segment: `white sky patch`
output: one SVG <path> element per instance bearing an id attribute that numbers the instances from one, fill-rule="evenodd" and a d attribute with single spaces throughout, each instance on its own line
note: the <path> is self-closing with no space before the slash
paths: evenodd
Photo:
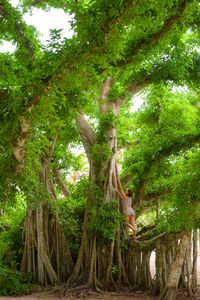
<path id="1" fill-rule="evenodd" d="M 33 8 L 31 13 L 26 13 L 24 16 L 24 21 L 25 21 L 27 25 L 31 25 L 35 26 L 37 30 L 40 34 L 38 38 L 44 46 L 48 44 L 47 40 L 50 40 L 50 29 L 63 29 L 61 33 L 61 39 L 66 38 L 71 38 L 73 34 L 73 31 L 71 30 L 70 21 L 72 20 L 72 16 L 69 15 L 65 13 L 62 9 L 58 9 L 50 8 L 49 11 L 45 11 L 41 9 Z M 13 53 L 17 47 L 10 42 L 4 41 L 3 41 L 2 45 L 0 45 L 0 52 L 6 52 Z M 10 3 L 15 7 L 19 6 L 19 1 L 17 0 L 10 0 Z"/>
<path id="2" fill-rule="evenodd" d="M 82 145 L 78 146 L 77 148 L 69 147 L 69 149 L 73 154 L 80 155 L 81 153 L 85 153 L 84 149 Z"/>
<path id="3" fill-rule="evenodd" d="M 200 52 L 200 48 L 199 47 L 195 47 L 194 50 L 196 50 L 199 54 Z"/>
<path id="4" fill-rule="evenodd" d="M 12 0 L 8 1 L 13 5 L 11 6 L 17 7 L 19 4 L 19 0 Z"/>
<path id="5" fill-rule="evenodd" d="M 137 95 L 139 96 L 134 96 L 132 99 L 132 106 L 130 110 L 132 112 L 134 112 L 138 110 L 142 105 L 144 101 L 143 96 L 145 95 Z"/>
<path id="6" fill-rule="evenodd" d="M 41 34 L 42 35 L 38 37 L 44 46 L 48 43 L 47 40 L 50 40 L 50 29 L 63 29 L 61 33 L 61 38 L 71 38 L 73 34 L 69 21 L 73 18 L 62 11 L 64 10 L 51 8 L 48 12 L 44 11 L 41 9 L 33 8 L 32 13 L 27 13 L 24 15 L 24 19 L 28 26 L 29 25 L 34 25 L 36 28 Z"/>
<path id="7" fill-rule="evenodd" d="M 4 53 L 6 52 L 13 53 L 16 49 L 16 45 L 12 44 L 11 42 L 5 41 L 1 44 L 3 45 L 0 45 L 0 53 Z"/>
<path id="8" fill-rule="evenodd" d="M 185 94 L 189 92 L 189 88 L 186 86 L 173 86 L 172 90 L 173 92 L 174 93 L 178 91 L 179 92 L 185 93 Z"/>

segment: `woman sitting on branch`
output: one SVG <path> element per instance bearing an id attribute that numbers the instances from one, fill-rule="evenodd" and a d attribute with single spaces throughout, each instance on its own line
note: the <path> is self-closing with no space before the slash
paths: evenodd
<path id="1" fill-rule="evenodd" d="M 132 229 L 133 233 L 133 237 L 135 240 L 136 236 L 136 232 L 137 232 L 135 224 L 135 213 L 132 207 L 131 208 L 132 200 L 133 191 L 130 189 L 128 189 L 125 193 L 124 191 L 121 184 L 120 178 L 118 177 L 119 190 L 117 190 L 118 193 L 122 201 L 123 207 L 123 213 L 125 217 L 125 222 L 128 227 Z"/>

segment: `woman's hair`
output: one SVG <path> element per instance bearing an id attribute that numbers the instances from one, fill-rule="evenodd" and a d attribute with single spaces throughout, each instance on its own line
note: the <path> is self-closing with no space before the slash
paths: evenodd
<path id="1" fill-rule="evenodd" d="M 128 189 L 128 197 L 132 197 L 133 193 L 134 192 L 130 189 Z"/>

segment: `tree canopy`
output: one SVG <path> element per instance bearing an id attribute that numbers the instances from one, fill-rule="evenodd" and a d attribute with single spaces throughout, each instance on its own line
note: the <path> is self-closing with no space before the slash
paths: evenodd
<path id="1" fill-rule="evenodd" d="M 60 244 L 66 251 L 70 267 L 65 274 L 57 259 L 63 250 L 59 250 L 50 257 L 48 253 L 32 267 L 28 263 L 36 257 L 23 258 L 22 266 L 26 269 L 33 271 L 41 283 L 56 283 L 67 278 L 69 286 L 81 278 L 88 278 L 88 285 L 96 288 L 115 282 L 127 281 L 126 268 L 122 261 L 120 241 L 122 237 L 119 198 L 116 191 L 118 187 L 117 180 L 120 174 L 123 185 L 134 189 L 134 205 L 136 209 L 136 217 L 151 214 L 149 225 L 156 225 L 158 234 L 166 231 L 176 233 L 199 228 L 199 180 L 199 147 L 200 129 L 199 107 L 200 45 L 199 27 L 200 13 L 198 0 L 139 1 L 87 0 L 82 1 L 28 0 L 21 1 L 16 8 L 7 0 L 2 0 L 0 4 L 0 24 L 1 42 L 9 41 L 16 45 L 16 50 L 12 53 L 1 53 L 0 80 L 0 188 L 1 194 L 0 203 L 3 214 L 8 201 L 12 207 L 19 197 L 19 191 L 23 193 L 28 205 L 25 227 L 30 237 L 33 233 L 28 221 L 28 216 L 37 232 L 36 237 L 41 239 L 36 248 L 38 252 L 43 242 L 42 235 L 53 218 L 55 225 L 55 236 L 63 238 Z M 71 26 L 73 33 L 71 38 L 61 38 L 61 30 L 51 29 L 49 42 L 45 47 L 39 40 L 36 28 L 27 25 L 23 18 L 24 14 L 31 11 L 33 7 L 46 11 L 52 8 L 60 9 L 72 17 Z M 81 208 L 77 210 L 78 222 L 73 225 L 83 231 L 81 243 L 78 235 L 80 250 L 78 255 L 76 246 L 74 258 L 75 268 L 64 240 L 62 230 L 59 226 L 57 210 L 63 220 L 63 196 L 66 201 L 65 205 L 72 210 L 70 199 L 77 197 L 80 201 Z M 88 176 L 69 192 L 66 174 L 83 167 L 82 157 L 73 153 L 72 148 L 84 147 L 89 167 Z M 136 96 L 144 100 L 142 106 L 135 113 L 132 109 Z M 116 279 L 112 270 L 116 263 L 118 269 Z M 24 245 L 35 243 L 33 235 Z M 48 221 L 42 225 L 39 220 L 47 216 Z M 107 253 L 108 267 L 101 251 Z M 183 236 L 183 244 L 188 242 L 188 237 Z M 44 244 L 54 239 L 50 236 Z M 97 262 L 103 262 L 100 268 Z"/>

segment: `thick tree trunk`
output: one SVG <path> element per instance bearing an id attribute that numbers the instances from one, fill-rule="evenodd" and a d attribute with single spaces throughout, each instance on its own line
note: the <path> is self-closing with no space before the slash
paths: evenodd
<path id="1" fill-rule="evenodd" d="M 188 293 L 188 296 L 190 296 L 198 291 L 197 286 L 197 264 L 196 266 L 197 260 L 196 262 L 197 256 L 197 234 L 196 237 L 194 232 L 193 237 L 193 253 L 192 250 L 192 235 L 190 232 L 190 241 L 187 249 L 186 252 L 180 278 L 179 284 L 179 288 L 182 289 L 186 289 Z M 192 258 L 193 256 L 193 260 Z"/>
<path id="2" fill-rule="evenodd" d="M 200 253 L 200 229 L 198 229 L 199 239 L 199 255 Z"/>
<path id="3" fill-rule="evenodd" d="M 80 252 L 73 274 L 68 282 L 67 286 L 72 286 L 75 282 L 78 283 L 82 281 L 86 286 L 96 289 L 119 285 L 123 282 L 129 283 L 126 275 L 124 266 L 122 260 L 120 243 L 121 237 L 117 232 L 113 233 L 115 235 L 115 239 L 105 239 L 93 232 L 91 228 L 91 211 L 93 211 L 92 220 L 95 220 L 99 207 L 103 207 L 112 201 L 118 199 L 117 189 L 118 185 L 117 180 L 118 172 L 116 156 L 115 152 L 117 147 L 115 127 L 111 124 L 104 133 L 106 136 L 108 141 L 107 145 L 111 156 L 103 161 L 99 161 L 98 158 L 91 158 L 91 148 L 95 145 L 96 139 L 95 134 L 87 122 L 81 114 L 79 114 L 78 121 L 80 134 L 90 165 L 90 172 L 89 176 L 91 184 L 91 188 L 88 192 L 87 203 L 87 207 L 85 215 L 84 228 Z M 100 109 L 102 114 L 106 113 L 108 108 L 104 102 Z M 101 195 L 101 200 L 98 195 L 95 199 L 94 191 L 98 189 Z M 102 144 L 102 152 L 104 148 Z"/>
<path id="4" fill-rule="evenodd" d="M 197 242 L 198 244 L 197 235 L 197 230 L 194 230 L 193 233 L 193 255 L 192 272 L 192 288 L 193 292 L 197 292 L 198 289 L 197 284 L 197 261 L 198 249 Z"/>
<path id="5" fill-rule="evenodd" d="M 46 203 L 41 203 L 37 209 L 34 209 L 28 206 L 27 210 L 24 228 L 25 236 L 25 244 L 24 253 L 21 266 L 21 270 L 25 272 L 32 272 L 37 280 L 44 285 L 49 283 L 53 285 L 57 283 L 68 279 L 73 269 L 74 264 L 71 255 L 70 250 L 66 242 L 63 231 L 62 225 L 59 221 L 58 215 L 51 213 Z M 41 171 L 40 178 L 45 188 L 45 192 L 56 201 L 56 197 L 49 167 L 50 159 L 50 155 L 41 161 L 42 168 Z"/>
<path id="6" fill-rule="evenodd" d="M 163 290 L 161 294 L 159 299 L 162 300 L 171 300 L 175 299 L 175 296 L 182 268 L 184 260 L 186 250 L 188 246 L 189 242 L 189 234 L 185 234 L 181 239 L 174 259 L 171 266 L 170 271 L 167 278 L 167 284 Z"/>
<path id="7" fill-rule="evenodd" d="M 192 288 L 191 284 L 192 284 L 191 280 L 192 274 L 192 264 L 191 260 L 192 256 L 191 247 L 192 249 L 191 238 L 191 233 L 190 233 L 188 246 L 186 252 L 185 261 L 186 259 L 186 266 L 187 282 L 187 287 L 188 295 L 191 296 L 192 294 Z"/>
<path id="8" fill-rule="evenodd" d="M 24 229 L 25 237 L 25 244 L 24 253 L 21 266 L 21 270 L 25 272 L 32 272 L 40 284 L 47 284 L 49 283 L 53 285 L 59 282 L 63 281 L 67 279 L 71 273 L 73 269 L 73 262 L 71 256 L 70 251 L 67 245 L 63 232 L 62 225 L 59 223 L 58 216 L 50 214 L 48 208 L 44 205 L 36 210 L 33 210 L 27 207 L 27 211 Z"/>
<path id="9" fill-rule="evenodd" d="M 92 183 L 92 187 L 88 192 L 87 208 L 85 214 L 84 227 L 79 255 L 72 275 L 68 282 L 67 287 L 77 284 L 84 284 L 89 287 L 97 290 L 103 287 L 105 288 L 109 286 L 119 284 L 123 281 L 127 282 L 127 278 L 124 269 L 121 256 L 120 240 L 120 236 L 115 233 L 116 239 L 114 240 L 106 240 L 92 231 L 90 228 L 91 224 L 90 215 L 91 214 L 90 210 L 92 209 L 94 214 L 96 214 L 98 209 L 98 205 L 104 205 L 108 199 L 108 193 L 110 196 L 110 201 L 117 198 L 116 191 L 117 185 L 116 174 L 116 159 L 114 155 L 106 165 L 107 167 L 106 171 L 101 169 L 100 172 L 105 174 L 107 172 L 109 178 L 108 181 L 104 182 L 102 187 L 102 181 L 100 181 L 100 189 L 105 188 L 104 198 L 101 204 L 98 204 L 98 199 L 95 199 L 93 194 L 95 185 L 98 186 L 99 172 L 99 168 L 97 168 L 94 162 L 90 162 L 90 179 Z M 96 216 L 92 215 L 92 220 L 94 220 Z M 113 265 L 116 268 L 113 272 Z"/>
<path id="10" fill-rule="evenodd" d="M 97 136 L 84 117 L 80 112 L 77 118 L 77 122 L 80 135 L 90 166 L 90 180 L 92 188 L 88 193 L 86 210 L 85 215 L 84 227 L 81 246 L 76 264 L 73 272 L 67 284 L 67 289 L 75 283 L 79 284 L 82 283 L 87 287 L 91 287 L 96 289 L 119 285 L 123 283 L 129 284 L 129 279 L 127 275 L 126 269 L 122 259 L 121 246 L 121 237 L 119 233 L 115 232 L 115 239 L 105 239 L 93 233 L 91 229 L 90 218 L 91 211 L 93 211 L 93 220 L 98 214 L 99 208 L 115 199 L 119 199 L 117 191 L 118 187 L 117 179 L 118 175 L 118 170 L 116 157 L 117 141 L 116 130 L 114 120 L 117 117 L 120 107 L 123 103 L 122 98 L 115 101 L 108 101 L 110 88 L 112 87 L 113 79 L 108 77 L 104 82 L 99 100 L 100 106 L 100 114 L 103 120 L 99 128 L 99 136 Z M 101 149 L 102 153 L 100 161 L 92 152 L 96 145 Z M 94 199 L 94 191 L 97 187 L 102 195 L 101 199 Z M 129 92 L 132 94 L 136 93 L 140 87 L 136 84 Z M 141 261 L 139 261 L 137 271 L 141 273 Z M 145 256 L 143 261 L 144 265 L 148 265 L 148 260 Z M 106 155 L 104 160 L 104 151 Z M 109 158 L 106 156 L 109 152 Z M 144 266 L 144 273 L 146 271 Z"/>
<path id="11" fill-rule="evenodd" d="M 147 289 L 151 288 L 152 282 L 150 271 L 150 258 L 151 252 L 149 251 L 142 251 L 142 256 L 141 273 L 141 282 L 140 284 L 141 288 L 146 289 Z"/>
<path id="12" fill-rule="evenodd" d="M 94 132 L 82 114 L 80 112 L 77 121 L 80 134 L 90 166 L 90 171 L 89 178 L 92 186 L 88 192 L 86 213 L 85 214 L 84 228 L 81 246 L 77 262 L 73 273 L 67 285 L 70 286 L 82 280 L 87 286 L 97 289 L 112 285 L 120 284 L 122 280 L 127 281 L 126 275 L 124 271 L 124 267 L 122 263 L 120 243 L 120 238 L 115 231 L 116 240 L 99 237 L 91 228 L 92 228 L 91 220 L 95 220 L 99 208 L 113 200 L 118 199 L 117 188 L 117 181 L 118 171 L 115 151 L 117 147 L 116 134 L 116 130 L 113 123 L 108 126 L 102 133 L 107 140 L 107 148 L 110 152 L 110 157 L 104 159 L 91 156 L 92 150 L 97 143 L 99 147 L 102 147 L 102 154 L 104 154 L 104 144 L 98 143 L 98 140 Z M 118 109 L 115 102 L 112 102 L 104 101 L 107 96 L 111 84 L 111 80 L 109 77 L 105 82 L 101 95 L 100 115 L 104 115 L 112 111 L 111 115 L 117 113 Z M 100 191 L 101 197 L 93 195 L 96 189 Z M 111 270 L 115 265 L 115 271 Z M 114 280 L 114 275 L 118 279 Z M 94 215 L 90 215 L 92 211 Z"/>
<path id="13" fill-rule="evenodd" d="M 156 243 L 156 258 L 155 262 L 156 266 L 156 281 L 154 290 L 154 294 L 159 296 L 164 287 L 163 280 L 162 271 L 163 266 L 162 261 L 161 241 L 158 239 Z"/>

